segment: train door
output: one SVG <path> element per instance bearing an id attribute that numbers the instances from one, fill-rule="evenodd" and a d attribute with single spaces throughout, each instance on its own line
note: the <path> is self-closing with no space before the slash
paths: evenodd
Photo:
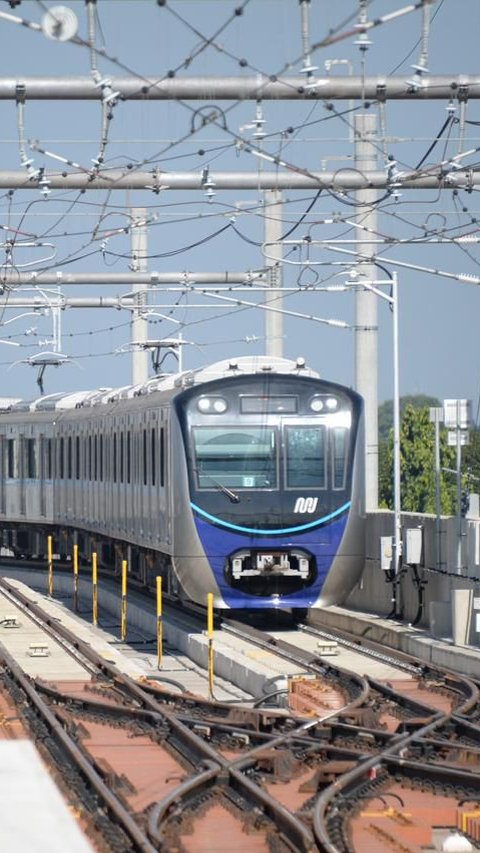
<path id="1" fill-rule="evenodd" d="M 45 484 L 46 476 L 46 439 L 44 434 L 40 434 L 38 439 L 39 443 L 38 463 L 39 463 L 38 469 L 39 491 L 39 512 L 41 517 L 46 517 L 46 482 Z"/>
<path id="2" fill-rule="evenodd" d="M 126 419 L 125 444 L 125 503 L 126 511 L 125 528 L 127 535 L 131 535 L 132 531 L 133 507 L 133 490 L 134 488 L 132 480 L 132 418 L 129 414 Z"/>
<path id="3" fill-rule="evenodd" d="M 26 513 L 26 503 L 25 480 L 25 437 L 23 434 L 19 436 L 19 444 L 18 463 L 19 469 L 18 473 L 19 495 L 19 514 L 24 517 Z"/>
<path id="4" fill-rule="evenodd" d="M 6 513 L 6 496 L 5 491 L 6 469 L 6 440 L 4 435 L 0 435 L 0 515 L 4 516 Z"/>
<path id="5" fill-rule="evenodd" d="M 160 541 L 164 542 L 168 546 L 171 541 L 171 515 L 169 503 L 169 494 L 170 490 L 168 449 L 169 445 L 169 423 L 166 409 L 162 409 L 161 416 L 161 423 L 159 431 L 159 471 L 158 475 L 159 485 L 159 505 L 158 509 L 159 517 L 159 535 Z"/>
<path id="6" fill-rule="evenodd" d="M 146 520 L 148 501 L 148 496 L 147 492 L 148 486 L 148 435 L 146 419 L 146 412 L 143 412 L 141 418 L 141 428 L 139 432 L 140 445 L 139 449 L 140 453 L 140 482 L 139 495 L 140 499 L 139 503 L 140 517 L 140 533 L 143 539 L 146 533 Z"/>

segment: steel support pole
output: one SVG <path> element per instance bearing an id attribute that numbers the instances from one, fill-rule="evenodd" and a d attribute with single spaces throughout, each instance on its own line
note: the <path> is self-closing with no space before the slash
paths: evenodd
<path id="1" fill-rule="evenodd" d="M 333 75 L 315 77 L 316 89 L 305 87 L 305 77 L 297 76 L 285 77 L 273 80 L 266 76 L 226 77 L 221 76 L 187 77 L 180 76 L 161 80 L 154 77 L 146 78 L 114 76 L 110 78 L 111 88 L 127 100 L 197 100 L 209 102 L 221 100 L 255 100 L 316 101 L 361 99 L 376 100 L 381 96 L 382 100 L 401 100 L 409 102 L 423 102 L 427 100 L 449 100 L 458 96 L 459 92 L 467 90 L 469 100 L 480 98 L 480 75 L 453 75 L 430 75 L 424 78 L 424 84 L 415 89 L 408 83 L 411 75 L 390 77 L 382 75 L 364 77 L 356 75 L 346 77 Z M 71 100 L 102 101 L 102 92 L 91 76 L 19 76 L 13 77 L 0 77 L 0 100 L 17 100 L 20 86 L 22 95 L 27 101 L 40 100 L 60 101 Z"/>
<path id="2" fill-rule="evenodd" d="M 355 308 L 355 376 L 356 388 L 365 400 L 365 500 L 366 510 L 372 512 L 378 508 L 378 364 L 377 341 L 378 307 L 376 293 L 360 288 L 356 291 Z M 376 115 L 363 113 L 355 116 L 355 168 L 362 173 L 368 172 L 376 167 L 377 155 L 374 143 L 376 135 Z M 375 190 L 357 190 L 357 202 L 363 205 L 362 224 L 375 232 L 377 229 L 377 215 L 373 204 L 377 197 Z M 376 279 L 376 268 L 373 264 L 361 263 L 357 268 L 360 286 L 363 277 L 374 283 Z M 361 231 L 358 237 L 357 243 L 358 253 L 364 256 L 374 252 L 366 231 Z"/>
<path id="3" fill-rule="evenodd" d="M 441 562 L 441 529 L 440 525 L 441 505 L 441 480 L 440 457 L 440 424 L 438 418 L 435 422 L 435 495 L 436 517 L 436 567 L 439 571 Z"/>
<path id="4" fill-rule="evenodd" d="M 10 284 L 17 288 L 21 286 L 38 286 L 93 285 L 93 286 L 147 284 L 153 287 L 159 285 L 173 285 L 177 284 L 192 287 L 196 285 L 249 285 L 266 283 L 266 274 L 262 271 L 227 271 L 217 272 L 181 271 L 163 272 L 153 271 L 122 273 L 106 273 L 102 272 L 74 273 L 61 271 L 49 272 L 22 272 L 16 269 L 9 270 L 2 269 L 2 284 Z"/>
<path id="5" fill-rule="evenodd" d="M 266 262 L 267 270 L 267 281 L 269 288 L 267 299 L 270 307 L 282 309 L 283 305 L 282 284 L 283 277 L 282 258 L 282 246 L 281 242 L 282 232 L 282 194 L 276 190 L 270 190 L 264 193 L 265 242 L 270 244 L 269 249 L 269 257 Z M 283 315 L 279 312 L 267 311 L 265 317 L 266 355 L 278 357 L 283 357 Z"/>
<path id="6" fill-rule="evenodd" d="M 456 509 L 457 521 L 457 544 L 456 575 L 462 575 L 463 567 L 463 523 L 461 511 L 461 470 L 462 448 L 461 413 L 461 400 L 456 400 L 456 428 L 455 432 L 456 438 L 456 485 L 457 505 Z"/>
<path id="7" fill-rule="evenodd" d="M 435 463 L 435 514 L 436 518 L 435 531 L 435 564 L 438 571 L 440 569 L 441 559 L 441 467 L 440 444 L 440 425 L 443 419 L 443 408 L 437 407 L 433 407 L 429 409 L 430 422 L 434 424 L 435 448 L 434 447 Z"/>
<path id="8" fill-rule="evenodd" d="M 147 241 L 146 208 L 132 208 L 132 223 L 136 223 L 131 230 L 131 247 L 132 257 L 131 268 L 133 272 L 145 272 L 147 268 Z M 132 289 L 135 296 L 136 308 L 132 311 L 131 338 L 132 343 L 145 343 L 148 339 L 148 322 L 144 314 L 147 298 L 147 285 L 134 283 Z M 145 383 L 148 378 L 148 351 L 144 349 L 134 349 L 132 353 L 132 384 L 136 385 Z"/>
<path id="9" fill-rule="evenodd" d="M 393 399 L 394 453 L 394 521 L 393 556 L 393 563 L 395 575 L 399 575 L 402 552 L 401 515 L 401 467 L 400 444 L 400 394 L 399 371 L 399 341 L 398 304 L 398 282 L 396 273 L 394 273 L 392 283 L 392 299 L 391 303 L 393 316 L 393 361 L 394 383 Z M 397 597 L 397 608 L 402 606 Z M 378 471 L 378 453 L 377 455 L 377 473 Z M 399 585 L 396 590 L 400 593 Z M 399 615 L 399 611 L 394 615 Z"/>
<path id="10" fill-rule="evenodd" d="M 215 190 L 310 190 L 314 192 L 320 188 L 336 190 L 386 190 L 392 181 L 385 170 L 365 171 L 365 162 L 363 172 L 343 170 L 332 172 L 318 172 L 302 169 L 296 164 L 280 160 L 273 155 L 265 157 L 272 167 L 262 172 L 254 171 L 209 172 L 215 183 Z M 197 190 L 203 194 L 202 172 L 172 172 L 132 170 L 104 169 L 92 180 L 88 170 L 64 173 L 54 169 L 46 169 L 43 175 L 52 191 L 79 190 L 89 191 L 108 190 L 112 192 L 130 190 L 147 190 L 150 194 L 158 186 L 162 185 L 171 190 Z M 480 171 L 476 169 L 447 169 L 446 164 L 419 176 L 416 172 L 405 172 L 395 177 L 396 186 L 404 190 L 432 189 L 436 191 L 451 191 L 456 188 L 469 190 L 480 185 Z M 0 171 L 0 188 L 30 191 L 41 190 L 40 180 L 29 178 L 25 170 Z M 251 156 L 248 162 L 258 164 L 257 156 Z M 364 118 L 374 119 L 373 113 Z"/>

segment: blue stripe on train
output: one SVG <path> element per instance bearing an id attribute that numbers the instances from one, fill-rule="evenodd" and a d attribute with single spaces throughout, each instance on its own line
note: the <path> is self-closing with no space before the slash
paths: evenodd
<path id="1" fill-rule="evenodd" d="M 318 598 L 344 533 L 348 515 L 344 507 L 342 516 L 332 519 L 329 523 L 322 519 L 323 527 L 316 523 L 309 525 L 307 530 L 302 526 L 303 532 L 298 532 L 284 538 L 280 544 L 278 538 L 269 531 L 247 533 L 243 535 L 235 530 L 222 528 L 195 514 L 196 528 L 216 581 L 226 604 L 233 608 L 271 608 L 276 606 L 304 608 L 312 606 Z M 227 584 L 224 571 L 227 558 L 234 552 L 244 549 L 279 551 L 279 547 L 286 550 L 293 548 L 301 548 L 314 555 L 317 565 L 317 576 L 311 587 L 283 596 L 261 596 L 253 595 L 234 589 Z"/>
<path id="2" fill-rule="evenodd" d="M 302 532 L 302 531 L 323 525 L 346 512 L 351 507 L 351 501 L 349 501 L 331 513 L 319 519 L 302 525 L 288 528 L 281 528 L 273 530 L 263 530 L 255 528 L 249 528 L 227 522 L 203 510 L 191 501 L 191 506 L 194 512 L 206 518 L 214 524 L 226 528 L 243 533 L 265 536 L 281 535 Z"/>

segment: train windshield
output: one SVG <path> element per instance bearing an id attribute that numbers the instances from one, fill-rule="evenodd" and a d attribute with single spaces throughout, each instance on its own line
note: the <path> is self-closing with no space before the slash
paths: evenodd
<path id="1" fill-rule="evenodd" d="M 199 488 L 211 489 L 220 486 L 246 489 L 277 488 L 277 441 L 276 430 L 272 428 L 234 427 L 224 426 L 219 428 L 199 427 L 193 429 L 193 437 L 195 453 L 195 466 Z"/>
<path id="2" fill-rule="evenodd" d="M 345 488 L 347 469 L 348 443 L 348 435 L 346 427 L 338 427 L 328 428 L 324 425 L 292 426 L 286 428 L 286 488 L 300 488 L 341 490 Z"/>
<path id="3" fill-rule="evenodd" d="M 287 488 L 326 488 L 326 431 L 324 426 L 312 427 L 294 427 L 286 428 L 287 460 Z"/>

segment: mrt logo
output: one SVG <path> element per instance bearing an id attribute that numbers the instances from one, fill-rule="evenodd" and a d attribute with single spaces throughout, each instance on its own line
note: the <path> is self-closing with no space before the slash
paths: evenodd
<path id="1" fill-rule="evenodd" d="M 318 502 L 318 497 L 299 497 L 296 501 L 294 509 L 294 513 L 303 514 L 310 513 L 310 514 L 315 512 L 317 508 Z"/>

